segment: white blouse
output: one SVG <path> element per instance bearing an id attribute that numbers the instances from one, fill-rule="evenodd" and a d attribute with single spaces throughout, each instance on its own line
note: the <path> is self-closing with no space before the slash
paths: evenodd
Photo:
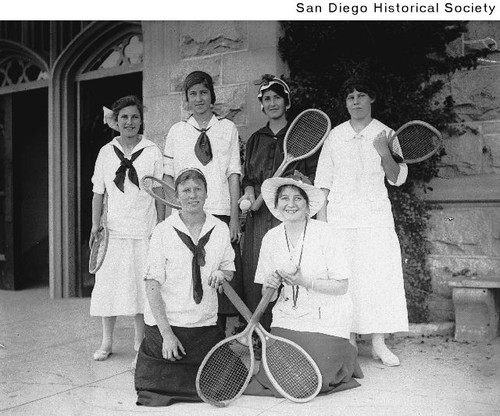
<path id="1" fill-rule="evenodd" d="M 219 119 L 213 115 L 208 125 L 206 134 L 209 138 L 212 150 L 213 158 L 205 167 L 196 157 L 194 147 L 201 133 L 195 128 L 200 128 L 193 116 L 172 126 L 166 138 L 164 153 L 164 173 L 175 178 L 179 171 L 187 167 L 194 167 L 200 169 L 205 175 L 207 182 L 207 199 L 205 205 L 205 211 L 215 215 L 230 215 L 230 199 L 228 177 L 233 174 L 241 175 L 241 167 L 239 147 L 239 135 L 234 123 L 226 119 Z"/>
<path id="2" fill-rule="evenodd" d="M 186 234 L 190 235 L 178 212 L 175 212 L 154 229 L 150 242 L 145 275 L 145 279 L 153 279 L 161 283 L 161 295 L 165 305 L 167 318 L 170 325 L 184 327 L 195 327 L 215 325 L 217 319 L 218 301 L 216 290 L 208 285 L 208 280 L 213 271 L 220 270 L 234 271 L 234 253 L 230 241 L 229 229 L 225 223 L 208 213 L 199 237 L 202 237 L 213 228 L 210 238 L 205 247 L 205 266 L 200 267 L 203 292 L 202 301 L 197 305 L 193 299 L 192 266 L 193 254 L 176 233 L 174 227 Z M 157 325 L 147 301 L 144 317 L 146 324 L 152 326 Z"/>
<path id="3" fill-rule="evenodd" d="M 127 170 L 124 183 L 124 192 L 120 191 L 114 182 L 117 170 L 121 162 L 113 149 L 113 145 L 125 153 L 116 136 L 112 141 L 102 147 L 99 152 L 96 162 L 92 179 L 94 193 L 102 194 L 106 191 L 108 195 L 107 216 L 107 225 L 111 236 L 121 238 L 133 238 L 140 239 L 149 237 L 157 221 L 154 199 L 148 194 L 130 181 Z M 162 153 L 155 143 L 143 137 L 133 150 L 132 154 L 144 148 L 144 150 L 133 163 L 137 173 L 139 181 L 144 175 L 151 175 L 161 179 L 163 175 Z"/>
<path id="4" fill-rule="evenodd" d="M 374 138 L 384 129 L 387 135 L 393 130 L 374 118 L 369 125 L 359 133 L 355 132 L 349 121 L 344 122 L 331 131 L 323 147 L 319 158 L 314 186 L 331 190 L 328 197 L 327 215 L 329 223 L 339 228 L 382 227 L 394 227 L 394 223 L 388 194 L 384 183 L 385 175 L 382 165 L 380 156 L 373 145 Z M 398 187 L 406 181 L 408 170 L 407 165 L 402 163 L 396 183 L 388 183 Z"/>
<path id="5" fill-rule="evenodd" d="M 281 268 L 292 259 L 297 265 L 301 257 L 300 266 L 303 276 L 310 281 L 318 279 L 332 279 L 339 280 L 348 279 L 349 270 L 346 257 L 343 253 L 343 244 L 329 224 L 314 220 L 309 220 L 304 239 L 299 237 L 297 245 L 289 250 L 286 239 L 284 223 L 268 231 L 263 239 L 254 282 L 263 284 L 275 270 Z M 279 327 L 298 331 L 323 333 L 349 339 L 352 314 L 352 303 L 349 295 L 331 295 L 319 293 L 313 290 L 308 290 L 304 287 L 295 288 L 289 285 L 284 285 L 273 309 L 272 327 Z"/>

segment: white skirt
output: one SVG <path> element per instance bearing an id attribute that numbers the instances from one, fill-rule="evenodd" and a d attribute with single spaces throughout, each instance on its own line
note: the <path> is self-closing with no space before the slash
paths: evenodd
<path id="1" fill-rule="evenodd" d="M 353 303 L 353 319 L 351 332 L 362 334 L 404 332 L 408 331 L 408 317 L 404 285 L 399 240 L 393 228 L 360 228 L 358 229 L 336 229 L 337 232 L 343 236 L 350 267 L 349 290 Z"/>
<path id="2" fill-rule="evenodd" d="M 127 239 L 110 237 L 104 262 L 95 276 L 95 284 L 91 296 L 90 315 L 95 316 L 114 316 L 143 314 L 146 300 L 144 274 L 149 243 L 149 239 Z"/>

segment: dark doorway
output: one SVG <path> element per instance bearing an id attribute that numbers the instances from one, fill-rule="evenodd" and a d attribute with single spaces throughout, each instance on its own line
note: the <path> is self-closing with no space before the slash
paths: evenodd
<path id="1" fill-rule="evenodd" d="M 1 280 L 3 289 L 21 289 L 49 285 L 48 232 L 48 204 L 49 200 L 48 187 L 48 96 L 47 88 L 14 93 L 3 97 L 2 104 L 3 133 L 1 154 L 3 171 L 1 177 L 4 203 L 0 211 L 3 231 L 2 243 L 5 253 L 5 274 Z"/>
<path id="2" fill-rule="evenodd" d="M 94 282 L 94 276 L 89 274 L 88 267 L 89 248 L 88 244 L 91 225 L 92 186 L 91 179 L 96 158 L 101 147 L 107 143 L 119 133 L 111 129 L 103 123 L 103 106 L 110 108 L 113 102 L 120 97 L 128 95 L 135 95 L 142 99 L 142 72 L 80 82 L 80 118 L 79 177 L 79 235 L 77 239 L 79 243 L 79 251 L 78 255 L 79 263 L 79 296 L 90 296 Z"/>

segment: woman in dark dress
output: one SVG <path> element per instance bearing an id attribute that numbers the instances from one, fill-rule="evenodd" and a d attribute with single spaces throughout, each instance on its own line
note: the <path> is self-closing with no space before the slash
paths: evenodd
<path id="1" fill-rule="evenodd" d="M 260 194 L 261 184 L 273 175 L 284 159 L 283 144 L 284 138 L 289 125 L 287 118 L 287 111 L 291 106 L 291 94 L 288 85 L 281 79 L 271 75 L 263 75 L 257 98 L 260 100 L 262 112 L 270 119 L 266 125 L 254 133 L 248 140 L 246 146 L 244 169 L 244 176 L 242 182 L 244 193 L 239 202 L 246 199 L 253 203 Z M 247 216 L 243 241 L 243 257 L 244 299 L 249 308 L 254 311 L 261 298 L 261 286 L 253 281 L 258 260 L 262 239 L 268 230 L 280 223 L 269 211 L 264 203 L 257 211 L 249 211 Z M 317 163 L 317 154 L 309 158 L 290 164 L 282 176 L 286 176 L 296 170 L 309 177 L 313 181 Z M 270 326 L 272 304 L 268 309 L 260 321 L 267 330 Z"/>

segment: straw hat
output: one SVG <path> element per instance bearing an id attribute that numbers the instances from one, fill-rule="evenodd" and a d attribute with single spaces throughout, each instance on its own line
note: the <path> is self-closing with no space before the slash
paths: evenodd
<path id="1" fill-rule="evenodd" d="M 293 175 L 285 178 L 279 177 L 270 178 L 264 181 L 261 187 L 261 192 L 264 200 L 269 210 L 275 217 L 281 221 L 283 221 L 283 217 L 279 211 L 275 206 L 275 201 L 276 193 L 279 187 L 285 185 L 292 185 L 304 190 L 308 197 L 309 201 L 308 205 L 309 209 L 309 215 L 312 217 L 322 208 L 325 202 L 325 196 L 322 190 L 314 186 L 310 183 L 309 179 L 296 170 Z"/>

